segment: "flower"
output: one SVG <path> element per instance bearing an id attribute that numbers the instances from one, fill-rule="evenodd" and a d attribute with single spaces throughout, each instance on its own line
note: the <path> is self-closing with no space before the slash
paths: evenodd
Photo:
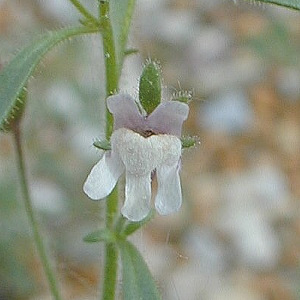
<path id="1" fill-rule="evenodd" d="M 111 137 L 111 150 L 105 152 L 102 158 L 92 169 L 84 185 L 84 191 L 92 200 L 99 200 L 110 194 L 122 173 L 126 172 L 125 201 L 120 213 L 132 221 L 140 221 L 148 215 L 151 205 L 151 178 L 152 172 L 156 172 L 158 187 L 155 203 L 155 207 L 160 214 L 166 215 L 179 210 L 182 202 L 182 197 L 179 173 L 181 152 L 181 142 L 180 138 L 182 126 L 188 115 L 189 109 L 187 104 L 176 101 L 169 101 L 159 104 L 153 112 L 147 116 L 142 115 L 132 97 L 126 94 L 119 94 L 108 97 L 107 106 L 114 118 L 114 131 Z"/>

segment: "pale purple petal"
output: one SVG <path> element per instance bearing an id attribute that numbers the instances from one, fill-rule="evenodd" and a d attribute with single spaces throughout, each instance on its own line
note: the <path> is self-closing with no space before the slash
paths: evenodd
<path id="1" fill-rule="evenodd" d="M 171 166 L 167 165 L 163 165 L 156 170 L 158 184 L 158 188 L 157 193 L 155 200 L 155 206 L 158 212 L 162 215 L 167 215 L 178 211 L 181 206 L 182 202 L 182 196 L 180 180 L 179 173 L 179 168 L 178 163 Z"/>
<path id="2" fill-rule="evenodd" d="M 122 214 L 127 218 L 132 221 L 139 221 L 143 219 L 148 215 L 150 211 L 151 193 L 151 173 L 147 174 L 143 176 L 138 176 L 127 172 L 126 174 L 125 197 L 125 201 L 124 205 L 121 210 Z"/>
<path id="3" fill-rule="evenodd" d="M 113 114 L 114 120 L 114 130 L 121 128 L 125 128 L 130 129 L 135 131 L 144 130 L 145 123 L 144 118 L 140 113 L 136 104 L 131 96 L 126 94 L 119 94 L 111 96 L 107 99 L 107 106 L 109 111 Z"/>
<path id="4" fill-rule="evenodd" d="M 117 154 L 111 151 L 107 151 L 103 156 L 99 162 L 93 167 L 84 184 L 83 190 L 90 198 L 94 200 L 98 200 L 104 198 L 109 195 L 112 191 L 117 182 L 117 181 L 124 170 L 124 166 Z"/>
<path id="5" fill-rule="evenodd" d="M 169 101 L 160 104 L 148 117 L 146 121 L 147 123 L 147 128 L 151 130 L 157 134 L 168 134 L 177 136 L 181 136 L 182 124 L 187 118 L 189 112 L 189 108 L 187 104 L 177 101 Z"/>

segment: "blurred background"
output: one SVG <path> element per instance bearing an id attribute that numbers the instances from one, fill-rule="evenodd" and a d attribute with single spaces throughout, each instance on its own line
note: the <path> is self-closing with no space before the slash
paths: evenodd
<path id="1" fill-rule="evenodd" d="M 166 90 L 165 99 L 180 89 L 192 90 L 194 95 L 189 119 L 185 125 L 184 134 L 199 137 L 201 144 L 184 151 L 182 177 L 184 205 L 178 214 L 167 217 L 157 217 L 150 224 L 133 238 L 148 263 L 163 294 L 163 300 L 300 300 L 300 214 L 300 14 L 286 9 L 243 1 L 213 0 L 138 0 L 129 43 L 141 51 L 127 58 L 121 82 L 121 90 L 137 96 L 138 79 L 145 59 L 151 57 L 161 62 Z M 86 244 L 81 240 L 84 235 L 102 226 L 104 202 L 92 202 L 82 193 L 82 185 L 90 169 L 102 154 L 91 145 L 95 139 L 103 137 L 104 111 L 104 75 L 101 41 L 97 35 L 89 35 L 58 46 L 45 58 L 30 81 L 27 111 L 24 120 L 24 139 L 31 192 L 47 243 L 56 266 L 65 299 L 98 299 L 102 250 L 102 245 Z M 42 270 L 33 245 L 19 189 L 12 138 L 9 134 L 0 134 L 0 300 L 51 299 Z M 0 0 L 0 61 L 3 66 L 23 47 L 46 31 L 78 23 L 79 15 L 67 0 Z M 82 1 L 96 14 L 96 1 Z"/>

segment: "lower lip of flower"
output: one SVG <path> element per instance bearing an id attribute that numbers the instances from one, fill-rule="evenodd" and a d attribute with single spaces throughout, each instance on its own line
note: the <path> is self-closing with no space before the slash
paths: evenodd
<path id="1" fill-rule="evenodd" d="M 146 138 L 151 136 L 154 135 L 156 135 L 154 134 L 156 133 L 151 130 L 144 130 L 146 131 L 139 132 L 139 134 Z"/>

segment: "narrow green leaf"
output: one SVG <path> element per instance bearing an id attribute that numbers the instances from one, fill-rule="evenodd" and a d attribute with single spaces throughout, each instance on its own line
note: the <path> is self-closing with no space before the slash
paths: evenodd
<path id="1" fill-rule="evenodd" d="M 69 28 L 53 32 L 49 32 L 33 43 L 19 52 L 12 60 L 12 61 L 5 66 L 0 74 L 0 130 L 6 130 L 10 125 L 10 121 L 14 119 L 17 106 L 23 89 L 34 70 L 45 54 L 58 43 L 73 36 L 87 33 L 98 32 L 97 28 L 80 27 L 78 28 Z"/>
<path id="2" fill-rule="evenodd" d="M 8 132 L 8 131 L 12 130 L 13 126 L 17 124 L 20 120 L 24 112 L 27 100 L 27 89 L 28 88 L 24 87 L 23 88 L 16 100 L 14 105 L 5 119 L 0 125 L 0 131 Z"/>
<path id="3" fill-rule="evenodd" d="M 90 243 L 101 242 L 105 242 L 110 243 L 115 242 L 116 238 L 113 232 L 112 233 L 109 229 L 105 228 L 106 229 L 101 229 L 93 232 L 85 236 L 83 239 L 85 242 Z"/>
<path id="4" fill-rule="evenodd" d="M 299 48 L 296 43 L 291 36 L 291 34 L 288 29 L 287 25 L 277 20 L 273 20 L 269 25 L 260 35 L 248 39 L 246 43 L 255 51 L 260 55 L 263 60 L 272 63 L 288 65 L 297 65 L 299 60 Z"/>
<path id="5" fill-rule="evenodd" d="M 300 10 L 300 1 L 298 0 L 253 0 L 256 2 L 260 2 L 264 3 L 273 4 L 289 8 L 291 9 Z M 252 0 L 247 0 L 252 2 L 254 1 Z"/>
<path id="6" fill-rule="evenodd" d="M 129 222 L 122 231 L 121 233 L 123 236 L 127 236 L 132 234 L 147 223 L 153 218 L 155 214 L 155 210 L 151 210 L 149 214 L 142 220 L 138 222 Z"/>
<path id="7" fill-rule="evenodd" d="M 110 16 L 114 35 L 114 39 L 116 51 L 116 55 L 120 73 L 122 66 L 125 53 L 129 30 L 134 9 L 136 0 L 110 0 Z"/>
<path id="8" fill-rule="evenodd" d="M 160 300 L 162 299 L 156 286 L 156 284 L 143 258 L 133 244 L 128 241 L 120 241 L 119 244 L 121 255 L 122 266 L 123 288 L 123 294 L 124 300 Z"/>

